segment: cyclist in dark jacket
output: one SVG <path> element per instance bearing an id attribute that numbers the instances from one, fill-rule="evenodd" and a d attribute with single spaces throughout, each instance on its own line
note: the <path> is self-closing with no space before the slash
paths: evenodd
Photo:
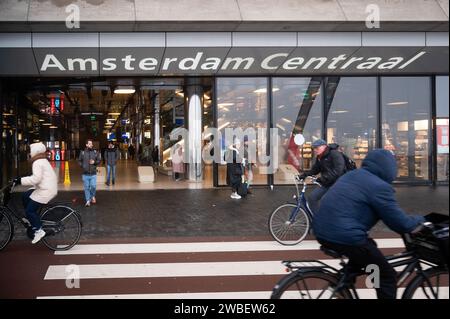
<path id="1" fill-rule="evenodd" d="M 399 206 L 395 198 L 395 191 L 391 185 L 397 174 L 397 165 L 394 157 L 390 151 L 384 150 L 374 150 L 369 152 L 362 164 L 362 168 L 347 173 L 338 180 L 322 199 L 319 211 L 314 215 L 313 224 L 314 233 L 321 244 L 349 257 L 349 264 L 352 269 L 360 269 L 370 264 L 376 264 L 380 270 L 380 287 L 377 291 L 378 298 L 396 298 L 396 274 L 374 242 L 368 235 L 369 230 L 381 219 L 392 230 L 402 234 L 413 231 L 425 221 L 422 216 L 407 216 Z"/>
<path id="2" fill-rule="evenodd" d="M 312 145 L 316 158 L 315 162 L 311 170 L 306 172 L 300 176 L 303 180 L 306 176 L 316 175 L 320 173 L 320 177 L 317 181 L 323 186 L 315 189 L 308 197 L 308 203 L 311 209 L 314 213 L 318 211 L 319 207 L 319 203 L 321 199 L 332 185 L 336 182 L 338 178 L 346 172 L 345 160 L 341 152 L 335 149 L 330 148 L 324 140 L 318 139 L 312 143 Z"/>

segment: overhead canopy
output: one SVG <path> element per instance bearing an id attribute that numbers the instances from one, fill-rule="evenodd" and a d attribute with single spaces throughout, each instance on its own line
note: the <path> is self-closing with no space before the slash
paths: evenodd
<path id="1" fill-rule="evenodd" d="M 448 33 L 444 32 L 329 32 L 243 32 L 155 33 L 128 33 L 0 33 L 0 76 L 73 76 L 166 75 L 262 75 L 281 74 L 298 75 L 325 74 L 329 75 L 370 74 L 448 74 L 449 68 Z"/>

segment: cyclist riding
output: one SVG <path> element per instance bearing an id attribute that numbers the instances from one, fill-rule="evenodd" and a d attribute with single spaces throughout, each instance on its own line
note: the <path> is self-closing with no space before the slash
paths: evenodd
<path id="1" fill-rule="evenodd" d="M 30 153 L 32 165 L 32 175 L 27 177 L 18 177 L 13 181 L 17 185 L 34 186 L 32 188 L 23 194 L 22 199 L 27 218 L 31 225 L 34 232 L 34 237 L 32 241 L 32 244 L 39 242 L 46 234 L 42 227 L 41 219 L 38 213 L 40 208 L 54 198 L 57 194 L 57 177 L 46 156 L 46 148 L 44 144 L 40 143 L 34 143 L 30 145 Z"/>
<path id="2" fill-rule="evenodd" d="M 346 167 L 344 158 L 341 152 L 335 149 L 329 147 L 325 140 L 319 139 L 312 143 L 312 145 L 316 158 L 315 162 L 311 170 L 306 172 L 299 177 L 300 179 L 304 179 L 308 176 L 320 174 L 321 176 L 317 180 L 322 186 L 315 189 L 308 197 L 308 202 L 313 213 L 317 212 L 319 208 L 319 203 L 321 199 L 332 185 L 336 182 L 338 178 L 346 172 Z"/>
<path id="3" fill-rule="evenodd" d="M 314 215 L 313 224 L 313 229 L 318 241 L 325 247 L 333 250 L 349 258 L 348 266 L 355 273 L 370 264 L 378 265 L 380 272 L 380 286 L 377 290 L 377 298 L 396 299 L 396 273 L 376 245 L 375 241 L 368 236 L 369 231 L 380 219 L 391 229 L 400 234 L 417 232 L 425 220 L 422 216 L 408 216 L 401 209 L 395 198 L 395 191 L 391 185 L 397 174 L 397 166 L 395 158 L 390 151 L 380 149 L 370 151 L 362 164 L 362 168 L 349 172 L 340 178 L 322 199 L 319 211 Z"/>

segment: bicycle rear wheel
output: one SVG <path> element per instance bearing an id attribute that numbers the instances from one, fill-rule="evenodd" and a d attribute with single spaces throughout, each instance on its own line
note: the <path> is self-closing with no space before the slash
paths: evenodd
<path id="1" fill-rule="evenodd" d="M 406 289 L 401 299 L 449 299 L 449 274 L 447 269 L 441 268 L 432 268 L 425 271 L 426 278 L 419 275 L 413 279 Z"/>
<path id="2" fill-rule="evenodd" d="M 294 245 L 300 243 L 305 238 L 309 231 L 310 227 L 310 221 L 306 212 L 301 208 L 293 204 L 284 204 L 273 211 L 270 216 L 268 224 L 269 224 L 269 230 L 271 235 L 275 240 L 284 245 Z"/>
<path id="3" fill-rule="evenodd" d="M 73 247 L 79 240 L 81 236 L 82 225 L 81 222 L 81 218 L 77 212 L 71 208 L 67 206 L 58 205 L 58 206 L 51 207 L 43 212 L 41 219 L 44 231 L 46 232 L 46 236 L 43 239 L 44 244 L 51 250 L 67 250 Z"/>
<path id="4" fill-rule="evenodd" d="M 318 270 L 312 270 L 310 271 L 302 272 L 296 271 L 283 278 L 275 287 L 272 294 L 271 299 L 352 299 L 352 296 L 348 288 L 342 288 L 337 291 L 336 288 L 338 281 L 337 276 L 329 273 Z"/>
<path id="5" fill-rule="evenodd" d="M 14 232 L 14 228 L 13 223 L 9 215 L 6 213 L 4 208 L 0 208 L 0 250 L 4 249 L 12 239 Z"/>

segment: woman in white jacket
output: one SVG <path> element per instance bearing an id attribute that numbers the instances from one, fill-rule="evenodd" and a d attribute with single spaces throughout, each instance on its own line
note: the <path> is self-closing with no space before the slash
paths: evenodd
<path id="1" fill-rule="evenodd" d="M 22 198 L 27 217 L 34 231 L 34 237 L 32 241 L 32 245 L 41 240 L 45 236 L 45 232 L 42 228 L 42 224 L 38 213 L 40 208 L 54 198 L 57 194 L 57 177 L 46 156 L 46 148 L 44 144 L 40 143 L 34 143 L 30 145 L 30 151 L 32 166 L 32 176 L 15 178 L 15 183 L 27 186 L 33 186 L 33 188 L 24 193 Z"/>

